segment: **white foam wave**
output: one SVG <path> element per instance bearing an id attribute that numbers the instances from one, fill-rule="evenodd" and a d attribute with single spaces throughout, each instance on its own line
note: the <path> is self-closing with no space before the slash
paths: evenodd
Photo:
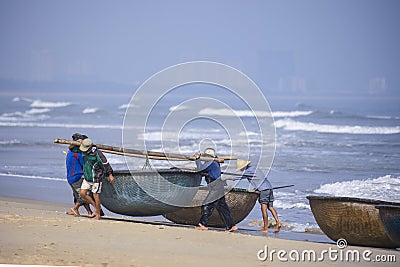
<path id="1" fill-rule="evenodd" d="M 213 116 L 217 116 L 240 117 L 256 117 L 254 116 L 261 117 L 292 117 L 307 116 L 313 113 L 312 111 L 276 111 L 271 113 L 267 111 L 247 110 L 224 109 L 205 108 L 205 109 L 200 110 L 199 115 Z"/>
<path id="2" fill-rule="evenodd" d="M 48 116 L 42 114 L 48 112 L 51 110 L 46 108 L 40 109 L 33 108 L 24 112 L 18 111 L 11 113 L 4 113 L 0 115 L 0 120 L 3 121 L 33 121 L 42 120 L 48 118 Z"/>
<path id="3" fill-rule="evenodd" d="M 24 101 L 28 102 L 32 102 L 34 101 L 28 98 L 20 97 L 14 97 L 12 101 L 15 102 Z"/>
<path id="4" fill-rule="evenodd" d="M 312 114 L 314 112 L 312 111 L 275 111 L 277 112 L 272 112 L 273 117 L 292 117 L 307 116 Z"/>
<path id="5" fill-rule="evenodd" d="M 51 111 L 51 109 L 47 108 L 33 108 L 29 110 L 24 113 L 31 115 L 46 113 Z"/>
<path id="6" fill-rule="evenodd" d="M 95 113 L 100 109 L 98 108 L 86 108 L 81 112 L 84 114 L 88 114 Z"/>
<path id="7" fill-rule="evenodd" d="M 261 134 L 256 132 L 248 131 L 244 132 L 240 132 L 239 135 L 240 136 L 247 136 L 245 137 L 252 136 L 261 136 Z"/>
<path id="8" fill-rule="evenodd" d="M 381 127 L 359 126 L 337 125 L 319 124 L 308 122 L 302 122 L 296 121 L 289 119 L 284 119 L 275 121 L 275 127 L 290 131 L 303 131 L 324 133 L 347 134 L 400 134 L 400 126 L 392 127 Z"/>
<path id="9" fill-rule="evenodd" d="M 177 105 L 175 106 L 171 106 L 169 109 L 169 111 L 180 111 L 188 109 L 188 107 L 181 105 Z"/>
<path id="10" fill-rule="evenodd" d="M 49 128 L 72 128 L 93 129 L 122 129 L 122 125 L 114 125 L 92 124 L 76 124 L 54 123 L 47 123 L 27 122 L 0 122 L 0 126 L 7 127 L 28 127 Z M 123 127 L 127 128 L 127 125 Z"/>
<path id="11" fill-rule="evenodd" d="M 136 105 L 132 103 L 130 104 L 123 104 L 118 107 L 118 109 L 126 109 L 130 107 L 136 107 Z"/>
<path id="12" fill-rule="evenodd" d="M 319 189 L 314 190 L 315 193 L 319 193 L 331 195 L 336 196 L 353 197 L 384 200 L 389 201 L 400 202 L 400 177 L 393 177 L 390 175 L 386 175 L 375 179 L 357 180 L 338 182 L 327 184 L 321 185 Z"/>
<path id="13" fill-rule="evenodd" d="M 15 177 L 21 178 L 36 179 L 48 180 L 59 181 L 66 181 L 66 179 L 60 178 L 46 177 L 42 176 L 30 175 L 14 174 L 4 173 L 0 173 L 0 176 Z"/>
<path id="14" fill-rule="evenodd" d="M 51 102 L 38 100 L 34 100 L 31 104 L 30 106 L 32 107 L 41 108 L 52 108 L 65 107 L 70 105 L 73 103 L 67 102 Z"/>
<path id="15" fill-rule="evenodd" d="M 8 145 L 21 144 L 21 141 L 14 139 L 12 140 L 4 140 L 0 141 L 0 145 Z"/>
<path id="16" fill-rule="evenodd" d="M 322 233 L 322 232 L 316 224 L 312 224 L 306 223 L 307 224 L 295 223 L 285 223 L 284 222 L 283 227 L 294 232 L 305 233 L 303 232 L 314 233 Z"/>
<path id="17" fill-rule="evenodd" d="M 310 207 L 308 204 L 300 202 L 293 203 L 291 202 L 287 202 L 280 200 L 275 200 L 274 203 L 274 207 L 286 210 L 287 209 L 310 209 Z"/>
<path id="18" fill-rule="evenodd" d="M 244 110 L 224 109 L 205 108 L 199 111 L 199 115 L 208 116 L 215 116 L 236 117 L 271 117 L 270 113 L 266 111 L 260 111 Z"/>
<path id="19" fill-rule="evenodd" d="M 379 119 L 388 120 L 393 118 L 389 116 L 380 116 L 368 115 L 365 117 L 372 119 Z"/>

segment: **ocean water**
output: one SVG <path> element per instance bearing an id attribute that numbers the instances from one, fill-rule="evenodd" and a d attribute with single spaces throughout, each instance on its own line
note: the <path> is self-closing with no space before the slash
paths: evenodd
<path id="1" fill-rule="evenodd" d="M 308 204 L 307 195 L 330 195 L 368 198 L 400 202 L 400 110 L 399 99 L 368 97 L 275 97 L 266 95 L 272 112 L 276 129 L 276 148 L 274 160 L 268 177 L 273 186 L 295 184 L 293 187 L 275 190 L 275 206 L 283 224 L 283 232 L 320 232 Z M 122 147 L 122 129 L 126 109 L 133 92 L 118 95 L 89 93 L 72 95 L 62 93 L 18 92 L 1 92 L 0 105 L 0 194 L 4 195 L 72 203 L 72 197 L 65 178 L 65 145 L 53 144 L 53 138 L 70 139 L 74 132 L 85 133 L 97 143 Z M 216 146 L 220 154 L 229 153 L 231 148 L 228 144 L 226 133 L 199 122 L 181 131 L 179 136 L 180 152 L 191 155 L 199 149 L 198 140 L 211 139 Z M 156 126 L 163 123 L 165 114 L 189 108 L 178 104 L 194 95 L 180 95 L 180 97 L 167 97 L 158 103 L 152 126 L 154 130 L 136 138 L 147 142 L 151 148 L 159 149 L 157 141 L 162 134 Z M 260 148 L 260 137 L 255 129 L 243 136 L 243 140 L 234 140 L 235 150 L 240 151 L 241 144 L 251 144 L 251 155 L 256 155 Z M 219 100 L 228 102 L 238 118 L 251 127 L 252 114 L 234 101 L 229 101 L 229 96 L 222 95 Z M 260 206 L 256 204 L 252 212 L 239 226 L 248 229 L 257 229 L 261 224 Z M 213 109 L 205 106 L 201 115 L 227 121 L 233 112 Z M 114 169 L 126 169 L 126 163 L 123 157 L 115 155 L 107 155 Z M 155 166 L 168 167 L 168 162 L 152 162 Z M 139 158 L 136 164 L 140 170 L 145 162 Z M 235 186 L 247 188 L 246 180 Z M 185 163 L 188 168 L 195 163 Z M 169 136 L 164 132 L 164 138 Z"/>

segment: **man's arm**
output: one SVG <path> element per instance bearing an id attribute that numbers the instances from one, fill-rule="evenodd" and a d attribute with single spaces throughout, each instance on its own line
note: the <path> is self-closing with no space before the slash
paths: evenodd
<path id="1" fill-rule="evenodd" d="M 113 175 L 113 170 L 110 164 L 104 154 L 99 150 L 98 149 L 98 153 L 101 160 L 105 169 L 105 174 L 108 175 L 110 183 L 114 184 L 115 179 Z"/>

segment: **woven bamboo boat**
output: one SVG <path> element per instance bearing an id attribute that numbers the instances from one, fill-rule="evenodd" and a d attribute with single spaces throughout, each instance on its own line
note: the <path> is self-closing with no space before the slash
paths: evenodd
<path id="1" fill-rule="evenodd" d="M 183 206 L 188 206 L 191 202 L 196 193 L 201 182 L 202 175 L 196 171 L 164 169 L 166 170 L 159 170 L 137 171 L 131 172 L 127 171 L 114 171 L 115 182 L 112 184 L 107 181 L 103 183 L 102 191 L 100 195 L 102 205 L 112 212 L 119 214 L 133 216 L 151 216 L 160 215 L 178 210 Z"/>
<path id="2" fill-rule="evenodd" d="M 398 246 L 396 247 L 400 247 L 400 206 L 386 205 L 377 205 L 376 208 L 378 208 L 380 217 L 381 219 L 387 234 L 392 241 Z"/>
<path id="3" fill-rule="evenodd" d="M 392 205 L 400 207 L 400 203 L 388 202 L 376 200 L 344 197 L 318 196 L 307 196 L 311 207 L 312 212 L 321 230 L 330 238 L 335 241 L 342 238 L 346 239 L 347 243 L 353 245 L 378 247 L 393 248 L 398 247 L 389 237 L 386 232 L 383 224 L 380 218 L 378 209 L 375 208 L 376 205 Z"/>
<path id="4" fill-rule="evenodd" d="M 244 189 L 232 188 L 225 196 L 226 202 L 231 212 L 233 219 L 236 224 L 245 219 L 253 208 L 259 195 L 259 192 L 251 192 Z M 201 216 L 201 206 L 208 193 L 207 187 L 201 187 L 198 191 L 193 200 L 190 207 L 186 207 L 174 212 L 170 213 L 164 215 L 164 217 L 171 221 L 179 224 L 196 225 L 198 224 Z M 215 209 L 210 217 L 208 226 L 215 227 L 225 227 L 225 226 L 216 210 Z"/>

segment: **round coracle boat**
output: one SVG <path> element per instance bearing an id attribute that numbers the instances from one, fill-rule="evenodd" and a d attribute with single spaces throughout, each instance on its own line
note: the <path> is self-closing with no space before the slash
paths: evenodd
<path id="1" fill-rule="evenodd" d="M 159 170 L 131 171 L 126 170 L 122 171 L 114 171 L 115 182 L 112 184 L 107 181 L 103 181 L 102 191 L 100 195 L 102 205 L 112 212 L 119 214 L 133 216 L 153 216 L 160 215 L 178 210 L 183 206 L 189 205 L 196 194 L 202 178 L 201 174 L 196 171 L 169 169 L 157 169 Z"/>
<path id="2" fill-rule="evenodd" d="M 250 191 L 243 189 L 237 188 L 233 188 L 225 194 L 225 199 L 227 204 L 230 210 L 235 224 L 240 222 L 247 217 L 253 208 L 259 195 L 259 193 L 255 191 Z M 198 191 L 189 207 L 182 208 L 174 212 L 165 214 L 164 217 L 171 221 L 179 224 L 196 225 L 198 224 L 201 216 L 201 207 L 205 198 L 208 194 L 208 189 L 205 187 L 201 187 Z M 211 216 L 210 215 L 208 226 L 215 227 L 225 227 L 225 226 L 218 213 L 215 209 Z"/>
<path id="3" fill-rule="evenodd" d="M 375 207 L 379 210 L 379 214 L 383 224 L 386 232 L 389 237 L 397 246 L 398 247 L 400 247 L 400 204 L 399 206 L 389 205 L 378 205 Z"/>
<path id="4" fill-rule="evenodd" d="M 396 248 L 398 245 L 390 239 L 386 232 L 378 211 L 375 207 L 377 205 L 390 205 L 400 207 L 400 203 L 382 201 L 378 200 L 356 198 L 344 197 L 322 196 L 307 196 L 311 207 L 312 212 L 321 230 L 330 238 L 335 241 L 344 238 L 348 244 L 353 245 L 379 247 L 392 248 Z"/>

